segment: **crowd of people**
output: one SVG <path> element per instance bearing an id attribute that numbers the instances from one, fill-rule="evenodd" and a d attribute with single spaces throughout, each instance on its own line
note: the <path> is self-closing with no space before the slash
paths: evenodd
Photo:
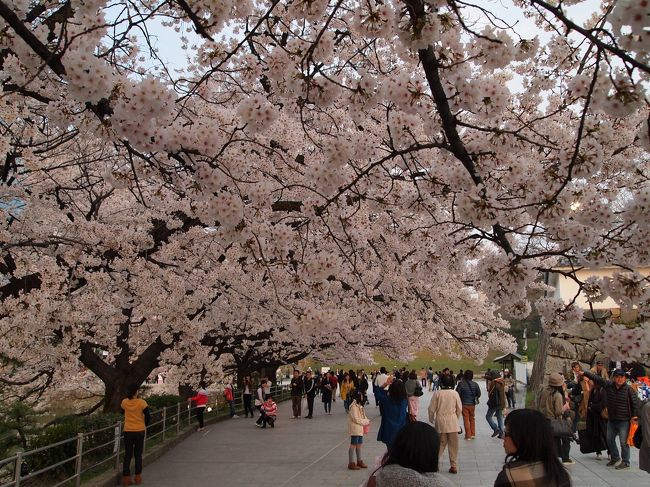
<path id="1" fill-rule="evenodd" d="M 639 425 L 640 468 L 650 474 L 650 382 L 639 364 L 615 364 L 611 371 L 601 361 L 588 371 L 575 361 L 569 374 L 551 373 L 539 399 L 538 409 L 516 409 L 515 383 L 509 371 L 488 370 L 482 377 L 486 382 L 486 420 L 492 430 L 492 437 L 502 440 L 506 457 L 504 467 L 493 482 L 495 487 L 567 487 L 572 484 L 566 466 L 574 464 L 569 455 L 571 442 L 579 442 L 581 453 L 595 453 L 599 459 L 606 450 L 608 457 L 607 465 L 621 471 L 630 467 L 630 428 Z M 347 427 L 350 438 L 348 453 L 348 470 L 367 469 L 362 452 L 364 436 L 369 433 L 370 421 L 365 409 L 368 405 L 368 391 L 371 386 L 381 418 L 377 439 L 386 445 L 387 451 L 380 465 L 370 476 L 368 486 L 420 486 L 451 487 L 453 482 L 439 474 L 439 460 L 447 449 L 451 475 L 459 472 L 459 437 L 471 442 L 476 436 L 476 405 L 481 401 L 481 389 L 470 369 L 456 374 L 447 368 L 440 371 L 395 369 L 390 373 L 383 367 L 368 375 L 362 370 L 315 372 L 294 370 L 289 384 L 294 420 L 303 417 L 302 405 L 305 398 L 307 409 L 305 418 L 313 419 L 315 398 L 320 395 L 325 415 L 332 415 L 331 404 L 339 397 L 347 414 Z M 122 406 L 125 413 L 125 455 L 123 485 L 142 482 L 142 439 L 148 418 L 147 403 L 138 397 L 136 387 L 131 389 Z M 243 382 L 243 404 L 246 417 L 255 417 L 253 404 L 258 412 L 256 424 L 259 428 L 275 427 L 278 407 L 271 394 L 271 382 L 263 377 L 256 389 L 248 375 Z M 203 412 L 208 402 L 205 384 L 201 383 L 196 394 L 188 400 L 194 403 L 199 431 L 203 429 Z M 427 411 L 429 424 L 419 421 L 419 400 L 427 388 L 432 392 Z M 233 386 L 228 384 L 223 395 L 230 405 L 231 417 L 235 417 Z M 131 478 L 129 469 L 132 455 L 136 458 L 135 479 Z"/>

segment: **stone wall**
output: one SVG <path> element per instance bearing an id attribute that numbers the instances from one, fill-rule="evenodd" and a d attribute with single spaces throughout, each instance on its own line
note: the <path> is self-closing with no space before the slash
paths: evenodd
<path id="1" fill-rule="evenodd" d="M 531 379 L 531 387 L 534 392 L 534 396 L 537 400 L 542 387 L 547 381 L 548 375 L 553 372 L 569 373 L 571 369 L 571 363 L 578 360 L 584 369 L 589 369 L 594 366 L 597 360 L 603 360 L 606 365 L 610 359 L 596 348 L 597 341 L 603 336 L 603 331 L 597 323 L 589 322 L 583 322 L 552 334 L 540 331 L 538 348 Z M 646 370 L 649 364 L 645 363 Z"/>

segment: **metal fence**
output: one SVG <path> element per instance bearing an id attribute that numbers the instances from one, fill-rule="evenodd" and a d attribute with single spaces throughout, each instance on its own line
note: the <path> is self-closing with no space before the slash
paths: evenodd
<path id="1" fill-rule="evenodd" d="M 104 428 L 78 434 L 72 438 L 29 451 L 19 451 L 13 456 L 0 460 L 0 487 L 63 487 L 80 486 L 82 482 L 110 469 L 121 470 L 124 449 L 121 441 L 123 425 L 121 421 Z M 178 404 L 156 410 L 151 413 L 151 421 L 146 430 L 143 457 L 147 449 L 157 444 L 163 443 L 191 427 L 195 408 L 186 403 Z M 216 401 L 212 401 L 207 405 L 211 410 L 206 409 L 205 419 L 229 415 L 229 406 L 223 397 L 218 397 Z M 276 385 L 271 388 L 271 393 L 278 402 L 288 398 L 290 394 L 288 386 Z M 234 390 L 235 410 L 239 412 L 243 411 L 243 395 L 240 391 Z M 43 465 L 43 458 L 50 460 L 47 465 Z"/>

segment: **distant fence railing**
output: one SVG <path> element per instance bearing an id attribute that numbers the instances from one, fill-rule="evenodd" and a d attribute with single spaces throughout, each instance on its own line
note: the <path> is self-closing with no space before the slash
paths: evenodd
<path id="1" fill-rule="evenodd" d="M 10 457 L 0 460 L 0 487 L 79 487 L 82 482 L 110 469 L 120 471 L 123 458 L 122 431 L 123 423 L 119 421 L 114 424 L 100 429 L 79 433 L 75 437 L 28 451 L 20 451 Z M 143 456 L 148 448 L 167 441 L 191 427 L 195 409 L 185 402 L 152 411 L 151 422 L 146 428 Z M 221 396 L 216 401 L 211 400 L 208 406 L 214 405 L 214 409 L 205 413 L 205 419 L 229 415 L 229 406 Z M 278 402 L 284 400 L 291 396 L 288 385 L 277 385 L 272 387 L 270 392 Z M 239 412 L 244 411 L 242 391 L 234 390 L 235 410 Z"/>

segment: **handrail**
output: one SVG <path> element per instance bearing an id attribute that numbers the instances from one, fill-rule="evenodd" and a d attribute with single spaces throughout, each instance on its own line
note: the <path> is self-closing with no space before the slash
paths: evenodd
<path id="1" fill-rule="evenodd" d="M 66 475 L 66 479 L 58 482 L 52 487 L 66 485 L 73 480 L 76 487 L 81 486 L 81 476 L 111 460 L 115 461 L 114 468 L 120 470 L 120 457 L 124 450 L 121 440 L 123 424 L 121 420 L 115 423 L 92 431 L 78 433 L 75 437 L 27 451 L 20 451 L 10 457 L 0 460 L 0 469 L 8 469 L 14 479 L 0 485 L 0 487 L 20 487 L 22 482 L 54 470 L 63 465 L 74 461 L 74 475 Z M 188 404 L 185 410 L 183 402 L 157 409 L 151 415 L 162 415 L 161 419 L 149 424 L 145 433 L 145 451 L 147 447 L 147 441 L 159 438 L 161 442 L 166 442 L 166 435 L 174 436 L 181 433 L 181 425 L 185 423 L 184 414 L 187 414 L 187 425 L 182 429 L 186 430 L 192 423 L 192 416 L 197 408 Z M 21 471 L 23 463 L 29 463 L 29 458 L 38 453 L 65 445 L 76 441 L 75 453 L 68 458 L 23 475 Z M 212 416 L 227 416 L 229 413 L 226 402 L 218 395 L 214 402 L 215 408 L 212 412 L 207 413 L 208 418 Z M 113 438 L 98 445 L 84 445 L 91 440 L 90 436 L 114 429 Z M 110 453 L 88 465 L 83 464 L 84 454 L 88 460 L 90 455 L 104 448 L 109 448 L 112 444 L 113 448 Z M 276 400 L 283 400 L 288 394 L 288 388 L 279 383 L 271 387 L 271 393 L 276 396 Z M 233 390 L 235 410 L 240 413 L 243 409 L 243 390 Z M 161 429 L 153 434 L 147 434 L 152 427 Z M 10 470 L 13 463 L 13 472 Z"/>

